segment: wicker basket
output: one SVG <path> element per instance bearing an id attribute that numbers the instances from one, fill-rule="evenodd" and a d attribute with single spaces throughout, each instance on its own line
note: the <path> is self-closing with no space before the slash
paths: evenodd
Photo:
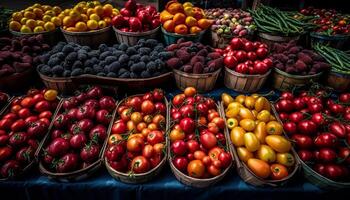
<path id="1" fill-rule="evenodd" d="M 272 82 L 274 88 L 280 90 L 280 91 L 284 91 L 291 90 L 293 87 L 298 86 L 296 87 L 304 86 L 311 82 L 311 81 L 315 82 L 318 81 L 322 74 L 322 72 L 312 75 L 303 75 L 305 76 L 297 75 L 292 75 L 280 70 L 276 68 L 274 68 L 274 71 L 272 77 L 273 77 Z"/>
<path id="2" fill-rule="evenodd" d="M 182 90 L 185 90 L 186 87 L 195 87 L 199 93 L 204 93 L 212 90 L 214 87 L 216 83 L 218 77 L 220 73 L 221 69 L 211 73 L 199 74 L 194 74 L 183 72 L 179 70 L 174 69 L 173 71 L 177 87 Z"/>
<path id="3" fill-rule="evenodd" d="M 201 42 L 205 32 L 207 31 L 205 30 L 197 34 L 192 34 L 182 35 L 175 33 L 170 33 L 166 31 L 162 26 L 161 28 L 163 35 L 164 41 L 166 45 L 167 46 L 171 44 L 172 44 L 176 43 L 178 39 L 183 38 L 187 41 L 200 42 Z"/>
<path id="4" fill-rule="evenodd" d="M 24 175 L 30 171 L 38 162 L 38 157 L 39 153 L 41 150 L 45 140 L 49 134 L 52 127 L 52 123 L 51 123 L 45 136 L 45 137 L 42 138 L 34 154 L 34 159 L 26 166 L 22 169 L 22 170 L 17 176 L 5 178 L 0 178 L 0 182 L 3 181 L 5 181 L 15 179 Z M 5 111 L 9 111 L 11 106 L 12 101 L 16 98 L 12 98 L 11 100 L 3 110 L 1 113 L 1 116 L 7 112 Z M 56 115 L 58 111 L 58 107 L 64 102 L 61 100 L 58 105 L 57 109 L 55 111 L 54 115 Z"/>
<path id="5" fill-rule="evenodd" d="M 327 85 L 333 88 L 337 91 L 341 92 L 344 91 L 348 91 L 350 88 L 350 75 L 342 74 L 335 72 L 330 71 L 327 76 L 326 81 Z"/>
<path id="6" fill-rule="evenodd" d="M 224 83 L 226 87 L 236 91 L 241 92 L 249 93 L 258 91 L 264 84 L 266 82 L 267 78 L 271 72 L 271 70 L 270 70 L 266 73 L 262 75 L 252 75 L 242 74 L 234 71 L 226 67 L 225 66 L 225 70 Z"/>
<path id="7" fill-rule="evenodd" d="M 290 174 L 286 177 L 280 180 L 266 180 L 259 177 L 254 174 L 245 163 L 241 162 L 239 158 L 235 147 L 231 141 L 232 140 L 229 141 L 231 152 L 234 156 L 235 164 L 236 164 L 237 172 L 242 179 L 246 182 L 252 185 L 257 186 L 268 186 L 277 187 L 282 186 L 286 184 L 293 179 L 293 178 L 299 171 L 300 167 L 300 163 L 298 159 L 297 154 L 293 148 L 292 147 L 291 152 L 295 159 L 295 165 L 293 169 Z M 226 120 L 223 102 L 221 102 L 221 107 L 220 111 L 226 122 Z M 226 138 L 230 138 L 230 134 L 226 124 L 225 132 L 225 136 Z M 274 111 L 274 115 L 278 118 L 279 117 L 277 116 Z M 284 132 L 285 137 L 287 137 L 285 133 Z"/>
<path id="8" fill-rule="evenodd" d="M 44 75 L 39 72 L 38 73 L 45 86 L 48 88 L 54 89 L 63 94 L 68 94 L 72 93 L 77 89 L 77 85 L 73 83 L 72 79 L 70 78 L 63 78 L 65 77 L 59 78 L 55 77 L 51 77 Z"/>
<path id="9" fill-rule="evenodd" d="M 266 44 L 271 48 L 274 44 L 275 43 L 284 43 L 288 42 L 292 40 L 298 41 L 300 39 L 300 35 L 294 36 L 282 36 L 274 35 L 267 33 L 259 32 L 258 35 L 261 41 L 262 42 Z"/>
<path id="10" fill-rule="evenodd" d="M 189 176 L 178 170 L 174 165 L 172 161 L 172 157 L 170 153 L 170 143 L 168 140 L 169 145 L 168 146 L 168 153 L 169 151 L 168 161 L 171 169 L 177 180 L 181 182 L 182 184 L 198 188 L 204 188 L 212 186 L 222 180 L 232 167 L 233 163 L 230 164 L 220 175 L 210 178 L 203 179 L 195 178 Z M 227 136 L 225 136 L 226 140 L 226 145 L 227 149 L 230 149 L 229 145 L 229 141 Z M 222 118 L 224 118 L 224 117 L 220 111 L 220 107 L 221 106 L 217 105 L 217 110 Z M 233 160 L 235 159 L 231 154 Z M 170 107 L 169 107 L 169 111 L 172 108 Z M 169 113 L 169 118 L 170 116 L 170 112 Z"/>
<path id="11" fill-rule="evenodd" d="M 15 73 L 11 75 L 3 77 L 0 78 L 0 89 L 3 90 L 11 92 L 18 90 L 22 90 L 24 86 L 25 87 L 31 85 L 31 82 L 32 84 L 33 80 L 36 80 L 37 76 L 34 72 L 35 72 L 35 68 L 31 68 L 21 73 Z"/>
<path id="12" fill-rule="evenodd" d="M 139 39 L 156 39 L 159 37 L 159 33 L 160 27 L 158 27 L 152 30 L 144 32 L 125 32 L 121 31 L 113 26 L 113 29 L 117 39 L 119 43 L 125 43 L 129 45 L 130 46 L 136 45 Z"/>
<path id="13" fill-rule="evenodd" d="M 65 182 L 78 181 L 89 177 L 99 169 L 103 164 L 103 158 L 105 150 L 107 145 L 108 137 L 107 137 L 104 142 L 101 149 L 99 154 L 99 158 L 93 163 L 91 163 L 88 167 L 71 172 L 65 173 L 58 173 L 52 172 L 46 169 L 44 165 L 41 161 L 39 163 L 39 169 L 41 173 L 51 179 L 58 181 Z M 43 154 L 44 150 L 44 147 L 49 144 L 50 140 L 51 134 L 50 135 L 52 129 L 54 120 L 52 120 L 49 129 L 48 133 L 45 138 L 41 146 L 40 151 L 36 154 L 37 160 L 40 160 L 39 157 Z M 53 115 L 53 119 L 55 119 L 62 109 L 62 107 L 64 99 L 62 99 L 56 110 L 55 114 Z M 111 129 L 113 124 L 113 123 L 112 119 L 108 127 L 108 131 L 109 133 Z M 114 116 L 116 111 L 116 109 L 113 113 Z"/>
<path id="14" fill-rule="evenodd" d="M 56 44 L 60 39 L 61 35 L 61 31 L 60 33 L 59 28 L 57 28 L 53 31 L 47 31 L 39 33 L 23 33 L 15 31 L 9 30 L 12 35 L 18 37 L 28 37 L 35 36 L 41 34 L 43 35 L 44 41 L 46 43 L 50 45 L 51 46 L 56 45 Z"/>
<path id="15" fill-rule="evenodd" d="M 326 45 L 328 45 L 334 48 L 343 49 L 345 46 L 350 37 L 350 35 L 337 35 L 331 36 L 319 34 L 320 33 L 311 32 L 310 34 L 310 38 L 311 46 L 312 46 L 316 43 L 320 43 Z"/>
<path id="16" fill-rule="evenodd" d="M 110 26 L 102 29 L 93 31 L 85 32 L 73 32 L 67 31 L 61 28 L 61 30 L 67 42 L 71 42 L 76 43 L 83 46 L 97 47 L 101 44 L 104 44 L 109 42 L 111 38 L 111 28 Z"/>
<path id="17" fill-rule="evenodd" d="M 147 182 L 151 180 L 159 174 L 163 168 L 166 163 L 168 151 L 168 149 L 166 148 L 166 151 L 164 156 L 161 162 L 156 167 L 145 173 L 135 174 L 120 172 L 112 168 L 109 164 L 107 160 L 108 159 L 104 159 L 105 167 L 106 165 L 107 170 L 112 177 L 122 182 L 130 184 L 134 184 Z M 166 114 L 166 124 L 165 131 L 167 131 L 169 126 L 169 120 L 170 118 L 169 109 L 167 109 Z M 116 108 L 116 111 L 127 99 L 127 98 L 121 101 L 120 101 Z M 116 118 L 116 113 L 115 111 L 112 118 L 112 122 L 114 122 Z M 168 102 L 166 98 L 164 98 L 164 103 L 165 101 L 166 108 L 168 108 Z M 129 98 L 132 97 L 141 96 L 143 95 L 135 95 L 127 97 Z M 108 138 L 111 133 L 111 129 L 108 132 Z M 166 141 L 166 145 L 164 146 L 168 146 L 167 142 L 167 138 Z"/>

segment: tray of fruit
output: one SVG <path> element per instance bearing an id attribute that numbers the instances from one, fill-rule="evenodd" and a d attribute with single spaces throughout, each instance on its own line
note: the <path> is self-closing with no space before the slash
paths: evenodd
<path id="1" fill-rule="evenodd" d="M 219 105 L 217 105 L 213 99 L 197 94 L 196 89 L 192 87 L 187 87 L 184 92 L 175 96 L 172 100 L 172 104 L 169 106 L 172 126 L 169 129 L 168 139 L 169 141 L 169 154 L 168 158 L 172 172 L 179 181 L 184 184 L 189 186 L 202 188 L 211 186 L 222 180 L 232 166 L 232 158 L 229 150 L 228 141 L 224 134 L 225 122 L 219 110 Z"/>
<path id="2" fill-rule="evenodd" d="M 257 95 L 248 96 L 240 95 L 235 98 L 225 93 L 222 94 L 221 110 L 222 114 L 225 118 L 227 126 L 225 132 L 227 138 L 230 138 L 230 146 L 237 168 L 237 172 L 245 182 L 257 186 L 271 186 L 275 187 L 284 185 L 296 175 L 300 166 L 296 153 L 292 147 L 291 143 L 287 138 L 283 129 L 282 123 L 280 123 L 271 109 L 272 105 L 265 97 Z"/>
<path id="3" fill-rule="evenodd" d="M 125 43 L 129 45 L 135 45 L 139 39 L 143 38 L 144 39 L 148 39 L 150 38 L 155 39 L 159 36 L 160 28 L 160 23 L 159 14 L 154 6 L 150 5 L 146 6 L 136 2 L 135 0 L 129 0 L 125 2 L 124 8 L 120 9 L 120 14 L 112 18 L 113 29 L 119 43 Z"/>
<path id="4" fill-rule="evenodd" d="M 43 64 L 37 67 L 39 75 L 46 85 L 62 90 L 69 90 L 72 85 L 83 84 L 83 83 L 104 85 L 121 86 L 134 89 L 146 87 L 154 87 L 171 79 L 172 75 L 166 64 L 166 60 L 173 57 L 173 53 L 166 51 L 163 44 L 153 39 L 140 39 L 136 45 L 130 46 L 124 43 L 111 46 L 102 43 L 97 49 L 93 49 L 87 46 L 81 46 L 77 44 L 59 42 L 50 52 L 43 55 Z"/>
<path id="5" fill-rule="evenodd" d="M 216 48 L 223 48 L 227 46 L 230 42 L 233 37 L 239 37 L 250 38 L 254 36 L 254 32 L 256 31 L 256 27 L 252 17 L 250 13 L 239 9 L 227 8 L 214 8 L 205 10 L 206 17 L 215 21 L 211 27 L 211 45 Z"/>
<path id="6" fill-rule="evenodd" d="M 139 183 L 148 182 L 160 173 L 166 162 L 167 154 L 167 147 L 166 132 L 169 126 L 168 103 L 161 89 L 156 89 L 151 92 L 143 94 L 135 95 L 128 97 L 120 102 L 117 107 L 117 111 L 113 117 L 113 125 L 109 133 L 108 145 L 105 154 L 105 164 L 108 171 L 115 179 L 127 183 Z"/>
<path id="7" fill-rule="evenodd" d="M 50 49 L 49 45 L 44 43 L 43 35 L 35 35 L 37 36 L 15 38 L 3 37 L 0 38 L 0 89 L 7 90 L 11 89 L 15 90 L 32 81 L 35 69 L 35 68 L 40 62 L 40 54 Z M 21 81 L 22 85 L 17 83 Z"/>
<path id="8" fill-rule="evenodd" d="M 294 142 L 294 146 L 304 170 L 304 176 L 312 183 L 321 188 L 330 190 L 348 188 L 350 187 L 349 165 L 350 161 L 350 150 L 349 146 L 350 142 L 350 128 L 349 124 L 350 120 L 350 93 L 334 94 L 326 88 L 319 87 L 313 87 L 307 91 L 300 90 L 293 93 L 287 92 L 283 92 L 275 105 L 276 110 L 287 134 Z"/>
<path id="9" fill-rule="evenodd" d="M 213 20 L 206 19 L 204 12 L 201 8 L 193 6 L 193 4 L 189 2 L 186 2 L 182 4 L 175 0 L 167 2 L 164 10 L 160 13 L 160 20 L 162 24 L 162 30 L 165 42 L 168 45 L 175 43 L 178 39 L 183 38 L 192 41 L 196 42 L 200 42 L 203 37 L 204 33 L 212 24 Z"/>
<path id="10" fill-rule="evenodd" d="M 0 118 L 0 181 L 4 181 L 16 178 L 26 173 L 34 166 L 37 161 L 36 157 L 37 155 L 49 128 L 51 119 L 54 114 L 59 101 L 57 98 L 57 91 L 53 90 L 42 90 L 32 89 L 27 92 L 27 95 L 13 98 L 5 108 Z"/>
<path id="11" fill-rule="evenodd" d="M 38 153 L 39 165 L 40 172 L 51 179 L 65 182 L 81 180 L 90 176 L 103 164 L 102 160 L 104 151 L 107 144 L 107 134 L 113 125 L 111 119 L 115 109 L 116 103 L 113 97 L 107 96 L 101 88 L 94 86 L 84 92 L 82 91 L 75 96 L 63 99 L 58 107 L 56 112 L 51 122 L 49 131 L 44 140 L 44 142 Z"/>

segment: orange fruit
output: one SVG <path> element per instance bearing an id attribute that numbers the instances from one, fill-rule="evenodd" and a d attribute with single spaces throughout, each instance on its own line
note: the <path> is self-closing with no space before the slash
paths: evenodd
<path id="1" fill-rule="evenodd" d="M 81 14 L 81 21 L 86 22 L 89 20 L 88 16 L 85 14 Z"/>
<path id="2" fill-rule="evenodd" d="M 190 27 L 195 26 L 197 26 L 197 21 L 194 17 L 190 16 L 188 16 L 187 18 L 186 16 L 185 24 Z"/>
<path id="3" fill-rule="evenodd" d="M 161 12 L 160 15 L 160 19 L 161 23 L 164 23 L 165 21 L 173 19 L 174 15 L 171 14 L 167 11 L 165 10 Z"/>
<path id="4" fill-rule="evenodd" d="M 182 24 L 178 24 L 180 25 L 175 26 L 174 32 L 178 34 L 184 35 L 188 33 L 188 29 L 186 25 Z"/>
<path id="5" fill-rule="evenodd" d="M 102 4 L 98 1 L 93 1 L 93 3 L 96 7 L 97 6 Z"/>
<path id="6" fill-rule="evenodd" d="M 74 21 L 78 21 L 80 18 L 80 13 L 74 10 L 71 10 L 69 13 L 70 18 Z"/>
<path id="7" fill-rule="evenodd" d="M 60 18 L 61 22 L 64 18 L 66 16 L 62 13 L 61 13 L 56 17 Z"/>
<path id="8" fill-rule="evenodd" d="M 55 30 L 55 26 L 54 23 L 50 22 L 46 22 L 44 26 L 45 30 L 47 31 L 51 31 Z"/>
<path id="9" fill-rule="evenodd" d="M 167 4 L 167 8 L 166 10 L 171 14 L 175 15 L 177 13 L 183 13 L 184 10 L 182 9 L 184 9 L 182 4 L 177 2 L 174 2 L 172 3 L 168 5 Z"/>
<path id="10" fill-rule="evenodd" d="M 75 29 L 76 27 L 77 31 L 82 32 L 87 31 L 87 27 L 86 23 L 82 22 L 78 22 L 75 24 Z"/>
<path id="11" fill-rule="evenodd" d="M 187 2 L 183 3 L 183 6 L 184 8 L 189 7 L 193 7 L 193 4 L 190 2 Z"/>
<path id="12" fill-rule="evenodd" d="M 193 16 L 198 20 L 199 20 L 203 18 L 204 16 L 204 12 L 201 8 L 195 7 L 192 8 Z"/>
<path id="13" fill-rule="evenodd" d="M 48 5 L 43 5 L 42 8 L 45 12 L 49 10 L 52 10 L 52 6 Z"/>
<path id="14" fill-rule="evenodd" d="M 54 23 L 55 26 L 60 26 L 62 22 L 61 23 L 61 19 L 57 17 L 53 17 L 52 19 L 51 17 L 51 22 Z"/>
<path id="15" fill-rule="evenodd" d="M 52 10 L 47 10 L 45 13 L 45 15 L 48 15 L 52 17 L 56 16 L 56 13 Z"/>
<path id="16" fill-rule="evenodd" d="M 168 32 L 174 32 L 175 22 L 174 24 L 173 20 L 168 20 L 163 23 L 163 28 Z"/>
<path id="17" fill-rule="evenodd" d="M 185 24 L 186 16 L 185 14 L 181 13 L 176 13 L 173 18 L 173 20 L 175 24 L 175 25 L 184 24 Z"/>
<path id="18" fill-rule="evenodd" d="M 67 16 L 68 16 L 71 10 L 72 9 L 65 9 L 63 12 L 64 15 Z"/>
<path id="19" fill-rule="evenodd" d="M 89 16 L 95 13 L 95 10 L 92 8 L 88 8 L 86 12 L 87 15 Z"/>
<path id="20" fill-rule="evenodd" d="M 33 11 L 34 15 L 35 13 L 36 18 L 40 18 L 39 19 L 43 17 L 44 12 L 40 9 L 38 8 L 34 8 Z"/>
<path id="21" fill-rule="evenodd" d="M 103 20 L 105 21 L 107 25 L 110 25 L 111 23 L 111 18 L 109 17 L 105 17 Z"/>
<path id="22" fill-rule="evenodd" d="M 77 29 L 74 27 L 69 27 L 65 30 L 72 32 L 77 32 Z"/>
<path id="23" fill-rule="evenodd" d="M 112 15 L 113 11 L 113 6 L 110 4 L 105 4 L 103 7 L 103 16 L 108 17 L 110 17 Z"/>
<path id="24" fill-rule="evenodd" d="M 40 5 L 42 4 L 36 3 L 31 7 L 36 8 L 40 8 L 40 10 L 42 6 Z"/>
<path id="25" fill-rule="evenodd" d="M 35 19 L 35 14 L 33 12 L 27 11 L 24 13 L 24 17 L 30 19 Z"/>
<path id="26" fill-rule="evenodd" d="M 25 25 L 25 24 L 28 19 L 29 18 L 25 18 L 25 17 L 21 19 L 20 23 L 23 25 Z"/>
<path id="27" fill-rule="evenodd" d="M 84 11 L 84 6 L 77 4 L 79 5 L 74 6 L 73 10 L 79 13 L 83 13 Z"/>
<path id="28" fill-rule="evenodd" d="M 91 14 L 89 17 L 90 21 L 91 20 L 99 21 L 100 19 L 99 15 L 95 14 Z"/>
<path id="29" fill-rule="evenodd" d="M 192 26 L 190 29 L 190 33 L 192 34 L 196 34 L 202 31 L 202 29 L 197 26 Z"/>
<path id="30" fill-rule="evenodd" d="M 33 31 L 34 33 L 38 33 L 43 32 L 46 30 L 41 26 L 36 26 Z"/>
<path id="31" fill-rule="evenodd" d="M 12 19 L 15 21 L 20 22 L 23 17 L 22 13 L 20 12 L 14 12 L 12 15 Z"/>
<path id="32" fill-rule="evenodd" d="M 28 26 L 24 25 L 23 25 L 20 30 L 21 33 L 32 33 L 32 31 Z"/>
<path id="33" fill-rule="evenodd" d="M 104 11 L 102 6 L 100 5 L 96 6 L 94 9 L 96 14 L 100 16 L 102 16 Z"/>
<path id="34" fill-rule="evenodd" d="M 20 31 L 22 25 L 17 21 L 11 21 L 9 24 L 9 28 L 14 31 Z"/>
<path id="35" fill-rule="evenodd" d="M 87 26 L 90 30 L 94 30 L 98 28 L 98 22 L 94 20 L 88 20 L 87 22 Z"/>
<path id="36" fill-rule="evenodd" d="M 48 15 L 44 15 L 42 19 L 44 22 L 48 22 L 52 20 L 51 19 L 52 17 Z"/>
<path id="37" fill-rule="evenodd" d="M 37 26 L 42 26 L 43 27 L 45 23 L 45 22 L 41 20 L 37 20 L 36 22 Z"/>
<path id="38" fill-rule="evenodd" d="M 35 20 L 33 19 L 28 19 L 26 22 L 26 26 L 27 26 L 31 29 L 33 30 L 36 26 L 37 25 Z"/>
<path id="39" fill-rule="evenodd" d="M 69 27 L 74 25 L 74 21 L 72 20 L 70 16 L 65 16 L 67 17 L 64 17 L 63 21 L 63 25 Z"/>
<path id="40" fill-rule="evenodd" d="M 58 6 L 54 6 L 52 9 L 55 13 L 57 15 L 61 13 L 62 11 L 62 9 Z"/>
<path id="41" fill-rule="evenodd" d="M 199 20 L 198 21 L 198 26 L 203 29 L 205 29 L 209 28 L 212 24 L 212 20 L 205 19 L 201 19 Z"/>
<path id="42" fill-rule="evenodd" d="M 106 27 L 107 25 L 107 24 L 104 20 L 100 20 L 98 23 L 98 27 L 101 29 Z"/>

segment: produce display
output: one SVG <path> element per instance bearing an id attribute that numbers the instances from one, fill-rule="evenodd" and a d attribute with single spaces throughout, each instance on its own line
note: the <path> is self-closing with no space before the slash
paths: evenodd
<path id="1" fill-rule="evenodd" d="M 325 60 L 325 59 L 316 52 L 312 50 L 309 50 L 297 45 L 295 40 L 288 43 L 275 43 L 272 48 L 271 53 L 272 60 L 275 67 L 290 74 L 301 75 L 311 75 L 326 71 L 331 67 Z"/>
<path id="2" fill-rule="evenodd" d="M 172 0 L 166 3 L 165 9 L 160 14 L 160 19 L 162 26 L 167 32 L 180 34 L 181 35 L 193 34 L 197 34 L 204 30 L 208 29 L 212 24 L 213 20 L 206 19 L 205 13 L 202 9 L 198 7 L 194 7 L 192 3 L 186 2 L 182 4 L 176 0 Z"/>
<path id="3" fill-rule="evenodd" d="M 343 51 L 327 46 L 325 46 L 320 44 L 316 44 L 315 43 L 314 48 L 331 66 L 331 71 L 336 72 L 343 74 L 347 74 L 350 75 L 350 55 L 347 53 Z"/>
<path id="4" fill-rule="evenodd" d="M 156 89 L 143 95 L 138 95 L 129 97 L 118 106 L 117 111 L 117 117 L 112 127 L 110 136 L 109 136 L 107 149 L 105 153 L 105 157 L 110 167 L 119 172 L 139 174 L 146 173 L 153 169 L 158 167 L 166 155 L 166 137 L 165 133 L 166 129 L 167 116 L 167 103 L 163 91 L 159 89 Z"/>
<path id="5" fill-rule="evenodd" d="M 255 23 L 259 30 L 260 31 L 266 33 L 284 36 L 294 36 L 303 34 L 306 31 L 315 27 L 313 24 L 300 21 L 296 19 L 290 14 L 286 12 L 271 7 L 265 6 L 261 4 L 256 10 L 252 10 L 250 11 L 253 17 Z"/>
<path id="6" fill-rule="evenodd" d="M 256 27 L 250 13 L 239 9 L 225 8 L 214 8 L 205 10 L 205 14 L 208 19 L 214 20 L 214 22 L 210 29 L 219 35 L 230 38 L 235 37 L 244 37 L 248 35 L 252 35 L 256 29 Z"/>
<path id="7" fill-rule="evenodd" d="M 299 13 L 303 15 L 296 15 L 296 18 L 299 19 L 303 20 L 306 16 L 313 17 L 311 18 L 311 22 L 318 26 L 315 30 L 315 32 L 325 35 L 348 35 L 350 30 L 349 16 L 348 15 L 344 15 L 340 13 L 333 9 L 319 9 L 311 7 L 307 8 L 301 9 Z"/>
<path id="8" fill-rule="evenodd" d="M 60 109 L 52 123 L 53 125 L 49 136 L 45 142 L 44 150 L 42 155 L 40 155 L 40 160 L 49 171 L 57 173 L 64 173 L 73 172 L 77 170 L 87 168 L 99 159 L 100 153 L 107 137 L 107 132 L 115 105 L 115 100 L 110 96 L 105 96 L 101 88 L 95 86 L 90 88 L 85 92 L 81 92 L 75 96 L 64 99 Z"/>
<path id="9" fill-rule="evenodd" d="M 213 99 L 199 95 L 194 87 L 188 87 L 183 91 L 185 92 L 177 95 L 172 99 L 171 118 L 173 125 L 169 134 L 172 165 L 181 172 L 188 176 L 199 179 L 206 179 L 218 176 L 224 172 L 231 164 L 232 158 L 230 154 L 226 149 L 226 139 L 224 133 L 225 123 L 224 119 L 220 116 L 217 105 Z"/>
<path id="10" fill-rule="evenodd" d="M 327 90 L 312 88 L 308 91 L 301 91 L 295 94 L 288 92 L 282 93 L 279 100 L 275 106 L 280 118 L 283 122 L 284 129 L 289 136 L 294 142 L 299 158 L 321 175 L 335 181 L 345 181 L 349 182 L 350 146 L 350 128 L 349 124 L 350 120 L 350 93 L 344 93 L 335 97 L 329 94 Z"/>
<path id="11" fill-rule="evenodd" d="M 4 107 L 8 102 L 9 98 L 9 96 L 7 94 L 0 91 L 0 112 Z"/>
<path id="12" fill-rule="evenodd" d="M 0 179 L 11 178 L 19 175 L 25 171 L 22 171 L 34 161 L 34 155 L 41 141 L 47 133 L 48 128 L 50 124 L 51 118 L 58 104 L 57 95 L 57 91 L 53 90 L 45 90 L 30 89 L 26 96 L 17 97 L 11 101 L 11 104 L 6 112 L 1 116 L 0 125 Z"/>
<path id="13" fill-rule="evenodd" d="M 223 64 L 223 59 L 220 53 L 214 51 L 212 47 L 204 45 L 200 43 L 195 43 L 191 41 L 186 41 L 182 39 L 179 39 L 176 44 L 169 45 L 166 49 L 169 53 L 173 54 L 174 56 L 166 61 L 168 67 L 170 68 L 179 70 L 188 73 L 198 74 L 209 73 L 216 71 L 221 68 L 222 68 Z"/>
<path id="14" fill-rule="evenodd" d="M 83 1 L 76 4 L 72 9 L 66 9 L 58 16 L 62 21 L 62 28 L 67 31 L 74 32 L 83 32 L 99 30 L 111 25 L 111 21 L 114 16 L 119 14 L 119 11 L 112 6 L 111 4 L 107 4 L 103 5 L 98 1 L 91 1 L 87 2 Z"/>
<path id="15" fill-rule="evenodd" d="M 224 58 L 224 63 L 226 67 L 239 73 L 244 74 L 263 74 L 267 73 L 272 66 L 272 61 L 268 55 L 268 48 L 266 44 L 259 42 L 252 42 L 244 38 L 233 38 L 228 46 L 222 51 Z"/>
<path id="16" fill-rule="evenodd" d="M 160 26 L 160 23 L 159 14 L 154 6 L 149 5 L 145 6 L 136 2 L 135 0 L 129 0 L 127 1 L 126 1 L 124 6 L 125 7 L 120 10 L 120 15 L 113 17 L 112 22 L 113 26 L 122 31 L 127 32 L 145 32 L 156 28 Z"/>
<path id="17" fill-rule="evenodd" d="M 61 8 L 58 6 L 42 5 L 37 3 L 23 10 L 13 13 L 9 23 L 9 29 L 13 31 L 24 33 L 38 33 L 50 31 L 53 31 L 62 24 L 62 16 L 61 12 L 62 12 Z"/>
<path id="18" fill-rule="evenodd" d="M 8 29 L 8 22 L 11 17 L 13 11 L 11 10 L 0 6 L 0 31 L 3 31 Z"/>
<path id="19" fill-rule="evenodd" d="M 259 178 L 273 180 L 281 180 L 286 178 L 295 167 L 295 159 L 291 151 L 291 142 L 283 135 L 283 125 L 279 123 L 272 112 L 270 103 L 265 97 L 257 95 L 246 96 L 244 95 L 239 95 L 234 98 L 224 92 L 221 96 L 223 104 L 225 108 L 226 123 L 228 128 L 230 131 L 230 137 L 231 141 L 234 146 L 240 160 L 245 163 L 248 168 Z"/>
<path id="20" fill-rule="evenodd" d="M 125 43 L 119 44 L 115 44 L 109 48 L 106 44 L 102 44 L 96 49 L 92 49 L 87 46 L 81 46 L 77 44 L 60 42 L 49 52 L 43 55 L 42 58 L 44 64 L 38 66 L 39 72 L 47 76 L 56 77 L 65 77 L 78 76 L 84 74 L 90 74 L 100 76 L 117 78 L 146 78 L 158 76 L 169 71 L 166 65 L 166 60 L 172 57 L 173 53 L 166 52 L 163 44 L 153 39 L 142 40 L 141 38 L 135 46 L 129 46 Z"/>
<path id="21" fill-rule="evenodd" d="M 38 36 L 16 38 L 12 38 L 4 37 L 0 38 L 0 77 L 6 77 L 13 74 L 18 73 L 22 73 L 33 68 L 33 67 L 40 63 L 39 55 L 49 50 L 50 46 L 43 43 L 43 35 L 36 35 Z"/>

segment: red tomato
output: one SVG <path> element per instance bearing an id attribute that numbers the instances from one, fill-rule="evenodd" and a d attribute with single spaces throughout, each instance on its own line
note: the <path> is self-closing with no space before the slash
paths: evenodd
<path id="1" fill-rule="evenodd" d="M 219 160 L 219 157 L 220 153 L 224 152 L 224 151 L 223 149 L 218 147 L 215 147 L 211 149 L 208 154 L 212 160 L 212 161 Z"/>
<path id="2" fill-rule="evenodd" d="M 147 146 L 146 144 L 142 151 L 142 155 L 146 158 L 151 158 L 154 154 L 154 150 L 152 145 L 147 144 Z"/>
<path id="3" fill-rule="evenodd" d="M 226 152 L 221 152 L 219 155 L 219 159 L 221 162 L 223 168 L 227 168 L 231 163 L 232 162 L 232 158 L 230 154 Z"/>
<path id="4" fill-rule="evenodd" d="M 39 114 L 39 118 L 44 118 L 51 119 L 52 115 L 52 112 L 50 111 L 45 111 Z"/>
<path id="5" fill-rule="evenodd" d="M 28 108 L 32 107 L 35 103 L 32 97 L 25 97 L 21 102 L 21 106 L 27 108 Z"/>
<path id="6" fill-rule="evenodd" d="M 175 157 L 172 162 L 173 162 L 174 166 L 179 170 L 183 172 L 185 172 L 187 168 L 188 164 L 188 162 L 187 158 L 183 157 Z"/>
<path id="7" fill-rule="evenodd" d="M 17 112 L 19 113 L 17 113 L 20 118 L 24 119 L 30 116 L 31 114 L 30 110 L 28 109 L 30 108 L 22 108 L 22 109 Z"/>
<path id="8" fill-rule="evenodd" d="M 171 145 L 171 149 L 173 153 L 177 156 L 181 156 L 185 154 L 187 152 L 187 148 L 186 143 L 182 140 L 178 140 L 174 142 Z"/>
<path id="9" fill-rule="evenodd" d="M 144 173 L 148 171 L 149 171 L 150 167 L 150 164 L 148 160 L 143 156 L 138 156 L 134 158 L 131 163 L 131 169 L 134 173 L 138 174 L 136 173 Z"/>
<path id="10" fill-rule="evenodd" d="M 190 161 L 187 167 L 187 172 L 189 176 L 196 178 L 201 178 L 204 174 L 205 170 L 205 166 L 201 160 L 193 160 L 191 161 Z"/>
<path id="11" fill-rule="evenodd" d="M 37 112 L 43 112 L 49 110 L 50 110 L 51 106 L 50 108 L 50 103 L 48 101 L 44 100 L 42 101 L 41 101 L 37 103 L 36 102 L 35 109 Z"/>
<path id="12" fill-rule="evenodd" d="M 151 131 L 147 136 L 147 142 L 152 145 L 154 145 L 158 143 L 164 142 L 165 140 L 164 135 L 161 131 L 155 130 Z"/>
<path id="13" fill-rule="evenodd" d="M 201 135 L 200 137 L 200 141 L 203 146 L 207 149 L 209 150 L 210 149 L 216 146 L 217 144 L 217 140 L 214 134 L 210 132 L 208 132 L 206 133 Z"/>
<path id="14" fill-rule="evenodd" d="M 195 140 L 189 140 L 186 142 L 187 148 L 189 151 L 189 152 L 193 153 L 199 149 L 199 143 Z"/>
<path id="15" fill-rule="evenodd" d="M 141 107 L 141 111 L 145 114 L 152 114 L 154 111 L 155 106 L 154 105 L 151 101 L 147 100 L 146 100 L 142 102 Z"/>

